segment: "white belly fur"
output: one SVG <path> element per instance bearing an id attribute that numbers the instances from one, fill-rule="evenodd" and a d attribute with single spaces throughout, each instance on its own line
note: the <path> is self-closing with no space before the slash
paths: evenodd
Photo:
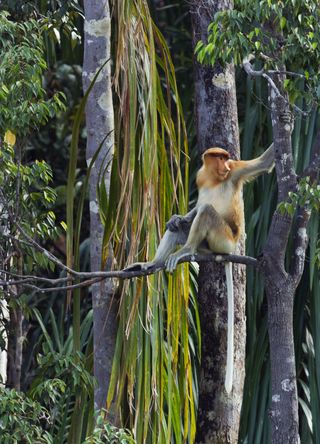
<path id="1" fill-rule="evenodd" d="M 232 202 L 234 195 L 235 191 L 233 187 L 231 181 L 223 183 L 213 188 L 201 188 L 199 192 L 197 207 L 206 204 L 211 204 L 219 214 L 223 217 L 230 213 L 230 209 L 232 208 Z"/>
<path id="2" fill-rule="evenodd" d="M 207 204 L 211 204 L 215 209 L 222 217 L 226 217 L 230 212 L 232 208 L 236 190 L 234 188 L 231 182 L 227 182 L 217 186 L 214 188 L 204 188 L 200 189 L 198 198 L 197 207 Z M 220 238 L 216 236 L 209 233 L 207 240 L 209 244 L 210 250 L 219 253 L 231 253 L 235 251 L 236 245 L 237 244 L 226 238 Z"/>

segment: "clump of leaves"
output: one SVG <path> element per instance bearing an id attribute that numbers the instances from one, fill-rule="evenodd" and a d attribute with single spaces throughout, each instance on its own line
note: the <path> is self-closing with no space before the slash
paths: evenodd
<path id="1" fill-rule="evenodd" d="M 63 95 L 58 92 L 48 99 L 42 84 L 42 75 L 47 66 L 44 58 L 43 47 L 43 41 L 40 30 L 41 24 L 34 20 L 29 20 L 22 23 L 10 21 L 7 11 L 0 12 L 0 134 L 4 135 L 7 130 L 20 137 L 24 136 L 34 129 L 45 123 L 59 111 L 65 108 L 62 101 Z"/>
<path id="2" fill-rule="evenodd" d="M 51 377 L 55 379 L 63 381 L 63 385 L 58 385 L 59 391 L 69 391 L 74 394 L 78 390 L 84 390 L 88 396 L 92 396 L 94 385 L 94 380 L 92 376 L 85 367 L 85 358 L 80 352 L 76 352 L 67 354 L 59 353 L 52 351 L 46 351 L 46 354 L 38 356 L 39 371 L 38 376 L 33 380 L 31 392 L 33 396 L 38 396 L 39 394 L 49 402 L 54 399 L 52 398 L 53 394 L 52 389 L 48 390 L 47 380 Z"/>
<path id="3" fill-rule="evenodd" d="M 83 397 L 87 397 L 91 400 L 94 390 L 94 379 L 86 367 L 86 358 L 79 352 L 61 352 L 49 351 L 49 345 L 45 342 L 43 344 L 44 353 L 38 357 L 38 366 L 37 375 L 34 379 L 31 386 L 30 391 L 32 398 L 41 400 L 42 404 L 49 410 L 51 420 L 50 433 L 55 437 L 61 433 L 65 434 L 75 407 L 76 395 L 81 393 Z"/>
<path id="4" fill-rule="evenodd" d="M 0 235 L 7 252 L 13 247 L 14 242 L 10 239 L 10 235 L 16 235 L 15 226 L 15 221 L 18 221 L 28 234 L 43 240 L 56 237 L 59 233 L 58 227 L 56 226 L 55 215 L 52 209 L 56 199 L 56 192 L 49 185 L 52 180 L 52 171 L 49 165 L 44 161 L 36 161 L 25 165 L 16 159 L 13 147 L 7 144 L 3 143 L 0 148 L 0 204 L 1 214 Z M 52 266 L 44 255 L 36 252 L 32 248 L 26 244 L 21 244 L 21 251 L 25 252 L 26 265 L 30 271 L 34 262 L 43 267 Z"/>
<path id="5" fill-rule="evenodd" d="M 5 389 L 0 389 L 0 432 L 2 444 L 20 443 L 37 444 L 44 443 L 48 444 L 53 442 L 52 436 L 45 430 L 50 420 L 49 412 L 38 402 L 33 400 L 20 391 Z"/>
<path id="6" fill-rule="evenodd" d="M 129 431 L 124 429 L 119 429 L 113 426 L 106 421 L 106 413 L 103 409 L 100 414 L 96 420 L 96 425 L 92 435 L 86 438 L 83 444 L 135 444 L 135 441 Z"/>
<path id="7" fill-rule="evenodd" d="M 320 35 L 317 31 L 320 18 L 320 10 L 318 1 L 286 0 L 274 2 L 270 0 L 235 0 L 234 10 L 225 10 L 216 14 L 212 23 L 209 27 L 208 42 L 199 41 L 196 47 L 196 51 L 199 61 L 203 63 L 213 64 L 218 61 L 224 64 L 232 62 L 239 65 L 250 55 L 263 62 L 265 68 L 277 70 L 285 65 L 290 71 L 294 71 L 292 78 L 286 80 L 285 86 L 288 92 L 293 94 L 297 92 L 296 84 L 303 79 L 307 87 L 303 94 L 307 100 L 312 101 L 316 98 L 320 100 L 320 93 L 318 63 L 320 55 Z M 292 101 L 297 97 L 290 97 Z"/>
<path id="8" fill-rule="evenodd" d="M 308 176 L 299 181 L 298 187 L 296 192 L 289 192 L 288 195 L 289 199 L 285 202 L 281 202 L 278 206 L 278 209 L 282 214 L 287 213 L 292 216 L 298 206 L 307 208 L 307 209 L 319 211 L 320 207 L 320 186 L 316 183 L 310 183 L 310 177 Z"/>

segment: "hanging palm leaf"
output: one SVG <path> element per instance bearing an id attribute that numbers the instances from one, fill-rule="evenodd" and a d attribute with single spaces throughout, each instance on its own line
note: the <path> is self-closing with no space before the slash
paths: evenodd
<path id="1" fill-rule="evenodd" d="M 166 222 L 174 212 L 186 213 L 188 204 L 188 154 L 186 134 L 174 70 L 166 42 L 152 20 L 146 0 L 126 0 L 114 2 L 114 16 L 116 35 L 114 85 L 117 96 L 116 131 L 116 150 L 112 170 L 109 199 L 103 189 L 103 180 L 99 189 L 101 214 L 105 224 L 104 249 L 104 260 L 108 255 L 111 241 L 118 269 L 137 260 L 144 261 L 153 257 Z M 137 442 L 193 442 L 195 434 L 195 407 L 197 394 L 195 376 L 196 345 L 199 341 L 199 324 L 195 299 L 190 305 L 190 283 L 188 265 L 183 265 L 172 278 L 161 274 L 121 284 L 120 290 L 119 327 L 108 399 L 108 408 L 114 399 L 123 421 L 133 429 Z"/>

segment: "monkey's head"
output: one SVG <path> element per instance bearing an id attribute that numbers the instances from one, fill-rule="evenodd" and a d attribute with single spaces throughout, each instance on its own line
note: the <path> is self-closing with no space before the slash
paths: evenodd
<path id="1" fill-rule="evenodd" d="M 229 161 L 230 157 L 229 152 L 221 148 L 216 147 L 210 148 L 206 150 L 203 154 L 202 158 L 204 166 L 206 167 L 215 178 L 221 181 L 225 180 L 228 176 L 230 170 Z"/>

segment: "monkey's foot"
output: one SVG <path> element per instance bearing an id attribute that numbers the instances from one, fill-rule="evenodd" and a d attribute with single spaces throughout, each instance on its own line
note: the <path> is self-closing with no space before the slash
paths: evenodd
<path id="1" fill-rule="evenodd" d="M 175 253 L 170 255 L 166 261 L 166 271 L 169 271 L 167 272 L 172 273 L 176 268 L 178 264 L 179 260 L 190 255 L 190 254 L 194 254 L 194 251 L 188 248 L 189 249 L 183 249 L 179 250 Z"/>
<path id="2" fill-rule="evenodd" d="M 123 269 L 123 271 L 151 271 L 149 270 L 154 269 L 157 267 L 157 263 L 155 262 L 136 262 L 138 263 L 134 263 Z"/>

